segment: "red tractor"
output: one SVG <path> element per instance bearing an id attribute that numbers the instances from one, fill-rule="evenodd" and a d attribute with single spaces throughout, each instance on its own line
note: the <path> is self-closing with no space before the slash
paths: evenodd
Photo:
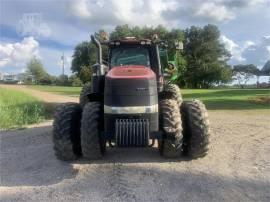
<path id="1" fill-rule="evenodd" d="M 159 51 L 159 41 L 146 39 L 142 40 L 129 37 L 122 40 L 116 40 L 103 42 L 102 45 L 107 45 L 109 53 L 107 66 L 104 63 L 102 57 L 102 48 L 101 43 L 92 35 L 91 40 L 95 45 L 97 49 L 97 63 L 92 66 L 92 74 L 91 85 L 86 84 L 81 91 L 80 100 L 80 104 L 74 103 L 67 103 L 59 107 L 56 111 L 53 126 L 53 138 L 55 154 L 60 160 L 74 160 L 81 156 L 87 159 L 99 159 L 105 154 L 106 146 L 117 147 L 147 147 L 155 145 L 155 140 L 158 140 L 158 148 L 162 156 L 170 158 L 179 157 L 184 154 L 194 158 L 203 157 L 207 152 L 209 133 L 209 125 L 206 108 L 200 101 L 196 100 L 186 102 L 182 102 L 180 90 L 177 85 L 164 83 L 163 71 L 160 60 Z"/>

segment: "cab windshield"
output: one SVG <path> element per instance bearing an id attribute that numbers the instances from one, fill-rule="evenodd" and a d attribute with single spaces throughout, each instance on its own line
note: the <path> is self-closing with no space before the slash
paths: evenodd
<path id="1" fill-rule="evenodd" d="M 140 65 L 150 67 L 149 51 L 147 48 L 143 47 L 118 47 L 120 48 L 115 48 L 111 49 L 111 67 L 117 66 L 130 65 Z"/>

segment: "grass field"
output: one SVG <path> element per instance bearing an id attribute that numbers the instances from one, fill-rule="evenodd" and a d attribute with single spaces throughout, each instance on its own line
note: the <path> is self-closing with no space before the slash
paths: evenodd
<path id="1" fill-rule="evenodd" d="M 35 98 L 27 94 L 13 90 L 10 89 L 0 88 L 0 129 L 20 128 L 21 127 L 28 124 L 31 124 L 39 122 L 45 117 L 45 109 L 43 103 L 41 102 Z"/>
<path id="2" fill-rule="evenodd" d="M 264 110 L 270 109 L 270 102 L 269 104 L 270 96 L 270 89 L 181 89 L 184 100 L 199 99 L 203 101 L 206 105 L 209 110 L 239 110 L 266 109 Z M 29 87 L 38 90 L 50 92 L 58 94 L 61 94 L 73 96 L 79 96 L 81 88 L 79 87 L 70 87 L 48 86 L 31 86 Z"/>
<path id="3" fill-rule="evenodd" d="M 195 99 L 199 99 L 203 101 L 206 105 L 209 110 L 246 110 L 261 109 L 270 110 L 270 89 L 195 89 L 197 90 L 189 89 L 182 90 L 183 98 L 186 100 Z"/>

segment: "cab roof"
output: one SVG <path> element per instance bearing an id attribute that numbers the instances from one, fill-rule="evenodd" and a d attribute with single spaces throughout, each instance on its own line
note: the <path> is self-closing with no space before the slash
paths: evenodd
<path id="1" fill-rule="evenodd" d="M 138 39 L 135 37 L 125 37 L 125 38 L 117 40 L 112 40 L 108 42 L 109 47 L 110 46 L 127 45 L 151 45 L 153 42 L 149 39 Z"/>

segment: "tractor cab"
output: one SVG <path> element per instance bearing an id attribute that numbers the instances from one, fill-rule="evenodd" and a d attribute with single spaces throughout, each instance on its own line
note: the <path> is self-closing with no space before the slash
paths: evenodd
<path id="1" fill-rule="evenodd" d="M 91 39 L 93 43 L 97 46 L 97 63 L 93 67 L 93 71 L 92 86 L 93 92 L 99 92 L 104 86 L 101 84 L 104 83 L 105 76 L 111 69 L 116 68 L 120 68 L 117 72 L 123 71 L 127 75 L 134 76 L 134 72 L 140 70 L 147 69 L 147 71 L 152 71 L 155 75 L 157 84 L 158 92 L 162 91 L 163 87 L 163 78 L 162 69 L 160 61 L 159 50 L 158 43 L 152 40 L 148 39 L 143 39 L 139 40 L 134 37 L 127 37 L 120 40 L 116 40 L 108 41 L 100 43 L 96 38 L 92 36 Z M 103 65 L 102 57 L 101 44 L 108 46 L 108 57 L 107 66 Z M 133 70 L 135 66 L 135 70 Z M 99 82 L 96 81 L 99 80 Z"/>
<path id="2" fill-rule="evenodd" d="M 155 60 L 154 62 L 151 56 L 152 54 L 153 56 L 153 52 L 150 40 L 136 40 L 138 39 L 131 37 L 129 37 L 123 40 L 117 40 L 109 42 L 109 62 L 110 68 L 117 66 L 123 66 L 138 65 L 147 67 L 152 68 L 150 67 L 154 68 Z"/>

